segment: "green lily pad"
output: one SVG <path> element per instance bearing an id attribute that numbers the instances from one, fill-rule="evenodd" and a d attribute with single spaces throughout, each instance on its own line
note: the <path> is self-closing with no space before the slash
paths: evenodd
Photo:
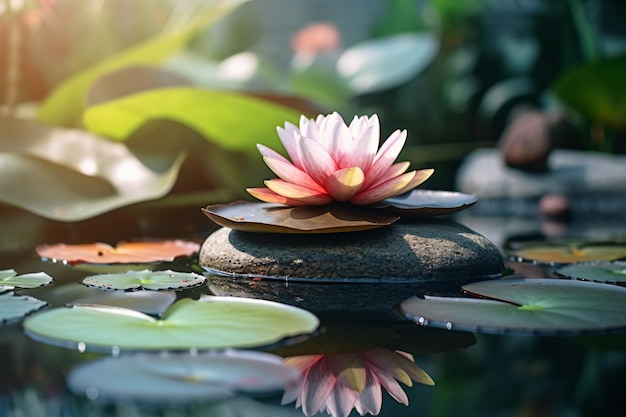
<path id="1" fill-rule="evenodd" d="M 448 191 L 416 189 L 399 196 L 386 199 L 372 206 L 378 208 L 383 208 L 388 211 L 403 216 L 434 216 L 453 213 L 469 208 L 477 202 L 477 197 L 474 195 Z"/>
<path id="2" fill-rule="evenodd" d="M 0 295 L 0 325 L 9 324 L 21 320 L 22 318 L 47 306 L 47 302 L 38 299 L 30 296 L 16 295 L 10 292 L 11 293 L 4 293 Z"/>
<path id="3" fill-rule="evenodd" d="M 423 299 L 416 297 L 409 298 L 401 304 L 401 311 L 410 319 L 421 325 L 483 333 L 506 333 L 536 335 L 566 335 L 599 334 L 626 329 L 626 289 L 618 286 L 588 282 L 545 278 L 532 279 L 505 279 L 493 281 L 482 281 L 463 286 L 464 291 L 480 298 L 434 297 L 427 296 Z"/>
<path id="4" fill-rule="evenodd" d="M 507 248 L 508 254 L 513 257 L 517 257 L 520 261 L 525 260 L 539 263 L 556 264 L 563 264 L 579 262 L 600 261 L 611 261 L 626 257 L 626 244 L 622 243 L 604 242 L 580 242 L 576 241 L 560 242 L 544 242 L 526 242 L 514 248 Z"/>
<path id="5" fill-rule="evenodd" d="M 75 299 L 67 305 L 100 305 L 125 308 L 142 312 L 151 315 L 158 316 L 164 313 L 176 300 L 176 294 L 172 291 L 135 291 L 131 292 L 111 291 L 103 292 L 99 290 L 97 295 Z"/>
<path id="6" fill-rule="evenodd" d="M 310 334 L 317 330 L 320 321 L 312 314 L 302 309 L 267 301 L 229 297 L 204 296 L 200 300 L 184 299 L 178 301 L 165 311 L 161 320 L 132 310 L 112 307 L 78 306 L 51 309 L 29 317 L 24 323 L 25 332 L 34 339 L 56 345 L 74 348 L 109 351 L 114 347 L 124 350 L 187 350 L 192 348 L 202 350 L 232 348 L 253 348 L 272 345 L 293 337 Z"/>
<path id="7" fill-rule="evenodd" d="M 51 283 L 53 279 L 48 274 L 44 272 L 30 273 L 18 275 L 16 271 L 12 269 L 0 270 L 0 292 L 3 292 L 7 290 L 11 290 L 17 287 L 20 288 L 35 288 L 47 285 Z M 3 287 L 4 291 L 1 291 Z"/>
<path id="8" fill-rule="evenodd" d="M 268 203 L 235 202 L 230 204 L 212 205 L 202 209 L 203 213 L 218 225 L 236 230 L 253 232 L 290 233 L 331 233 L 357 231 L 379 228 L 389 225 L 397 221 L 399 217 L 385 213 L 381 210 L 369 209 L 362 207 L 346 204 L 334 204 L 323 206 L 290 207 Z"/>
<path id="9" fill-rule="evenodd" d="M 614 261 L 616 262 L 600 262 L 584 264 L 577 264 L 569 265 L 559 268 L 555 272 L 556 274 L 567 277 L 581 280 L 617 284 L 626 284 L 626 262 Z"/>
<path id="10" fill-rule="evenodd" d="M 110 290 L 162 290 L 183 289 L 198 286 L 204 284 L 206 280 L 204 276 L 193 273 L 176 272 L 171 270 L 157 271 L 144 270 L 142 271 L 129 271 L 122 273 L 99 274 L 85 277 L 82 281 L 87 286 Z"/>
<path id="11" fill-rule="evenodd" d="M 563 102 L 594 122 L 599 122 L 617 129 L 626 129 L 626 99 L 623 93 L 626 89 L 626 80 L 623 76 L 626 72 L 626 55 L 622 55 L 595 61 L 583 66 L 577 67 L 567 72 L 555 83 L 553 88 L 555 93 Z"/>
<path id="12" fill-rule="evenodd" d="M 102 401 L 127 402 L 146 404 L 187 404 L 191 402 L 208 402 L 230 397 L 239 392 L 261 394 L 281 391 L 287 386 L 299 381 L 298 371 L 282 363 L 282 357 L 266 353 L 249 351 L 228 351 L 197 355 L 183 354 L 159 355 L 155 354 L 141 354 L 119 357 L 109 357 L 82 365 L 70 372 L 67 382 L 69 389 L 74 393 Z"/>

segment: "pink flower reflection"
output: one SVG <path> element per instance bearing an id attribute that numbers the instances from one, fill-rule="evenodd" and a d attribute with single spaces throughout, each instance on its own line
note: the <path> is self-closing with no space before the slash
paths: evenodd
<path id="1" fill-rule="evenodd" d="M 361 415 L 369 414 L 376 415 L 380 412 L 382 403 L 382 387 L 398 402 L 408 406 L 408 399 L 399 382 L 409 386 L 416 382 L 428 385 L 434 385 L 433 381 L 420 367 L 415 364 L 412 355 L 405 352 L 380 348 L 376 348 L 365 352 L 325 355 L 304 355 L 285 358 L 284 363 L 299 370 L 302 377 L 299 384 L 287 389 L 282 400 L 282 405 L 296 401 L 296 407 L 302 407 L 303 414 L 310 416 L 323 411 L 335 417 L 347 417 L 353 408 Z"/>

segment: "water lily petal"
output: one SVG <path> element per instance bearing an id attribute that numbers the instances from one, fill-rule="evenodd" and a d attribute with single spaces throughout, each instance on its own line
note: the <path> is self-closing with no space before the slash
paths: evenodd
<path id="1" fill-rule="evenodd" d="M 321 193 L 325 193 L 324 188 L 314 181 L 308 174 L 284 159 L 279 159 L 268 157 L 263 157 L 264 161 L 269 168 L 280 178 L 288 182 L 298 184 L 304 187 L 316 190 Z"/>
<path id="2" fill-rule="evenodd" d="M 382 145 L 375 156 L 372 164 L 369 169 L 365 172 L 367 178 L 371 178 L 372 183 L 390 168 L 401 151 L 406 141 L 406 137 L 407 133 L 406 130 L 395 130 Z M 371 186 L 366 183 L 366 187 Z"/>
<path id="3" fill-rule="evenodd" d="M 369 368 L 377 380 L 388 393 L 397 401 L 405 405 L 408 405 L 408 398 L 406 394 L 399 383 L 391 376 L 390 376 L 386 370 L 382 370 L 372 366 Z"/>
<path id="4" fill-rule="evenodd" d="M 406 172 L 410 165 L 408 161 L 396 163 L 389 167 L 385 173 L 381 174 L 378 178 L 372 177 L 366 177 L 363 187 L 363 189 L 374 187 L 387 181 L 395 177 L 398 177 Z"/>
<path id="5" fill-rule="evenodd" d="M 416 175 L 416 171 L 412 171 L 394 178 L 376 186 L 363 190 L 350 199 L 350 202 L 354 204 L 363 205 L 372 204 L 387 198 L 401 194 L 407 185 L 411 184 L 411 182 Z"/>
<path id="6" fill-rule="evenodd" d="M 341 160 L 347 152 L 349 152 L 355 139 L 351 134 L 343 119 L 338 113 L 334 113 L 328 118 L 327 118 L 323 133 L 328 138 L 328 142 L 324 145 L 333 159 L 337 162 Z M 345 165 L 341 167 L 349 167 Z"/>
<path id="7" fill-rule="evenodd" d="M 348 388 L 339 384 L 336 384 L 329 398 L 326 403 L 327 413 L 334 417 L 348 417 L 357 400 L 357 394 Z"/>
<path id="8" fill-rule="evenodd" d="M 344 202 L 349 200 L 358 193 L 362 186 L 365 177 L 362 170 L 357 167 L 352 167 L 336 171 L 330 175 L 324 184 L 325 190 L 337 201 Z"/>
<path id="9" fill-rule="evenodd" d="M 362 393 L 366 387 L 367 371 L 366 373 L 365 363 L 361 355 L 349 354 L 343 355 L 331 355 L 327 356 L 327 361 L 329 370 L 337 379 L 340 383 L 353 390 L 359 393 Z"/>
<path id="10" fill-rule="evenodd" d="M 368 366 L 373 366 L 379 369 L 383 369 L 387 373 L 391 375 L 398 380 L 408 386 L 412 386 L 412 381 L 427 385 L 434 385 L 432 378 L 415 363 L 412 356 L 408 353 L 396 350 L 392 351 L 385 349 L 375 349 L 364 354 Z"/>
<path id="11" fill-rule="evenodd" d="M 364 172 L 368 170 L 372 164 L 376 155 L 378 143 L 378 132 L 374 132 L 373 127 L 369 127 L 359 139 L 352 142 L 352 145 L 338 162 L 339 167 L 343 168 L 347 167 L 356 166 L 360 167 Z"/>
<path id="12" fill-rule="evenodd" d="M 334 199 L 329 195 L 321 192 L 317 190 L 311 189 L 303 186 L 278 179 L 266 180 L 265 185 L 272 191 L 282 196 L 312 205 L 321 205 L 330 203 Z"/>
<path id="13" fill-rule="evenodd" d="M 403 194 L 411 190 L 420 185 L 424 182 L 434 173 L 434 169 L 425 169 L 421 170 L 412 171 L 416 173 L 413 178 L 397 195 Z M 387 198 L 389 197 L 384 197 Z"/>
<path id="14" fill-rule="evenodd" d="M 337 164 L 329 153 L 319 144 L 313 140 L 308 138 L 302 138 L 300 143 L 302 156 L 302 162 L 304 170 L 316 181 L 320 184 L 324 184 L 324 183 L 328 177 L 338 170 Z"/>
<path id="15" fill-rule="evenodd" d="M 309 416 L 323 410 L 327 400 L 333 390 L 337 380 L 329 374 L 329 371 L 325 360 L 321 360 L 311 367 L 305 378 L 302 394 L 302 410 L 305 415 Z"/>
<path id="16" fill-rule="evenodd" d="M 302 164 L 299 147 L 298 143 L 301 137 L 300 133 L 298 128 L 291 123 L 287 122 L 284 129 L 280 127 L 277 127 L 277 132 L 282 144 L 294 165 L 299 168 L 303 168 Z"/>
<path id="17" fill-rule="evenodd" d="M 374 415 L 378 415 L 380 412 L 382 404 L 382 391 L 380 382 L 375 375 L 368 371 L 367 375 L 367 379 L 365 388 L 355 403 L 355 407 L 361 415 L 369 414 Z"/>
<path id="18" fill-rule="evenodd" d="M 267 188 L 247 188 L 246 190 L 249 194 L 258 199 L 265 202 L 285 205 L 292 206 L 303 206 L 308 205 L 306 202 L 299 200 L 285 197 L 274 192 Z"/>

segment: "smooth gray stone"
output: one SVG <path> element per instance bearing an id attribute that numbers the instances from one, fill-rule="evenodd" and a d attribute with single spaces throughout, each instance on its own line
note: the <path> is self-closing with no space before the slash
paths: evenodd
<path id="1" fill-rule="evenodd" d="M 469 282 L 500 274 L 504 269 L 502 255 L 496 246 L 486 238 L 464 226 L 450 220 L 433 219 L 425 221 L 401 222 L 379 229 L 350 233 L 298 235 L 242 232 L 224 228 L 218 229 L 205 240 L 199 255 L 200 263 L 203 267 L 231 274 L 264 277 L 285 277 L 296 279 L 326 280 L 336 282 L 357 280 L 379 282 Z"/>
<path id="2" fill-rule="evenodd" d="M 479 199 L 492 198 L 536 198 L 551 193 L 557 193 L 567 195 L 596 194 L 622 194 L 626 192 L 626 156 L 606 154 L 597 152 L 556 149 L 552 152 L 548 161 L 549 170 L 544 173 L 531 173 L 507 167 L 496 149 L 477 149 L 467 156 L 458 170 L 456 188 L 463 193 L 475 194 Z"/>

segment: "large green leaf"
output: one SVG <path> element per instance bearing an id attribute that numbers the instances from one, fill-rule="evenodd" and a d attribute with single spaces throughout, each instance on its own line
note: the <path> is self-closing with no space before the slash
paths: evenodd
<path id="1" fill-rule="evenodd" d="M 482 298 L 434 297 L 427 296 L 423 299 L 414 296 L 401 303 L 401 310 L 406 316 L 419 324 L 451 329 L 489 333 L 508 333 L 538 335 L 564 335 L 597 334 L 626 329 L 626 289 L 612 285 L 570 280 L 533 278 L 534 279 L 505 279 L 493 281 L 481 281 L 463 286 L 463 291 Z"/>
<path id="2" fill-rule="evenodd" d="M 626 70 L 626 54 L 615 57 L 596 61 L 573 69 L 564 74 L 554 85 L 553 89 L 557 96 L 567 105 L 571 107 L 592 121 L 602 123 L 618 129 L 626 129 Z"/>
<path id="3" fill-rule="evenodd" d="M 140 127 L 150 121 L 160 119 L 174 120 L 193 129 L 211 141 L 230 150 L 256 152 L 255 144 L 260 142 L 270 147 L 281 147 L 275 126 L 281 126 L 287 121 L 297 123 L 301 113 L 268 101 L 238 93 L 213 91 L 184 87 L 153 90 L 128 96 L 96 105 L 86 110 L 84 120 L 86 126 L 94 132 L 119 140 L 124 140 Z"/>
<path id="4" fill-rule="evenodd" d="M 184 150 L 177 149 L 169 152 L 150 149 L 138 149 L 133 152 L 126 145 L 107 140 L 85 131 L 51 127 L 34 121 L 5 118 L 0 118 L 0 201 L 22 208 L 47 218 L 63 221 L 73 221 L 82 220 L 133 203 L 159 198 L 168 193 L 176 182 L 178 171 L 185 158 Z"/>
<path id="5" fill-rule="evenodd" d="M 158 350 L 248 348 L 271 345 L 288 338 L 315 332 L 319 325 L 318 319 L 312 314 L 302 309 L 268 301 L 228 297 L 205 296 L 199 300 L 182 299 L 166 310 L 161 320 L 135 311 L 121 308 L 88 306 L 75 306 L 71 308 L 55 308 L 29 318 L 24 324 L 27 334 L 38 340 L 57 345 L 99 350 L 110 350 L 114 345 L 124 350 Z"/>
<path id="6" fill-rule="evenodd" d="M 39 110 L 38 118 L 43 121 L 62 126 L 74 126 L 79 123 L 89 88 L 96 79 L 109 72 L 129 65 L 150 64 L 158 64 L 180 49 L 200 30 L 224 16 L 246 0 L 221 0 L 208 10 L 201 13 L 191 22 L 180 29 L 166 32 L 85 70 L 75 75 L 59 86 L 42 104 Z"/>

